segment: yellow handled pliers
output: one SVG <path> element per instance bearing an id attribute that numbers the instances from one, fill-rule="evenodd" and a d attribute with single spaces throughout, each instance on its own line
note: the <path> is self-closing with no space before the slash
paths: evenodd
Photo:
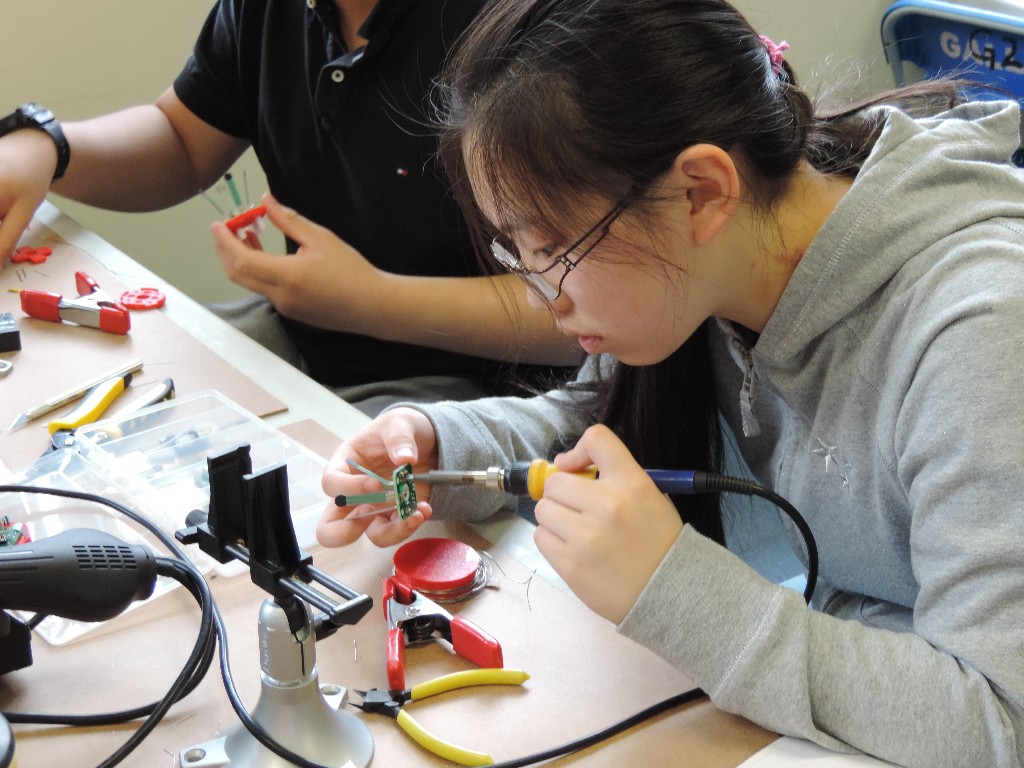
<path id="1" fill-rule="evenodd" d="M 391 691 L 379 689 L 351 692 L 362 697 L 361 703 L 349 701 L 352 705 L 364 711 L 387 715 L 395 719 L 402 730 L 424 748 L 443 758 L 458 764 L 468 766 L 480 766 L 491 765 L 494 761 L 489 755 L 459 747 L 435 736 L 424 729 L 402 708 L 406 702 L 419 700 L 452 690 L 483 685 L 522 685 L 530 676 L 525 672 L 520 670 L 484 668 L 453 673 L 414 686 L 408 689 Z"/>

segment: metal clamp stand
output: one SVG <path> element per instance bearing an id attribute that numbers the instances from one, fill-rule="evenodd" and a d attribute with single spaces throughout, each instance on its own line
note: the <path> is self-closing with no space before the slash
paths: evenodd
<path id="1" fill-rule="evenodd" d="M 210 508 L 206 521 L 186 528 L 175 535 L 185 544 L 198 543 L 202 550 L 224 564 L 235 558 L 249 565 L 252 581 L 271 595 L 261 606 L 258 623 L 262 690 L 252 717 L 276 742 L 309 760 L 341 768 L 367 768 L 373 755 L 373 739 L 368 729 L 358 717 L 342 709 L 348 697 L 346 688 L 319 684 L 315 656 L 315 640 L 331 635 L 339 626 L 357 623 L 373 605 L 370 597 L 357 593 L 312 566 L 312 557 L 298 547 L 291 521 L 285 465 L 279 464 L 253 476 L 248 445 L 208 459 L 210 482 Z M 179 752 L 180 768 L 221 768 L 228 766 L 255 768 L 282 768 L 291 764 L 262 744 L 239 722 L 222 736 Z M 313 580 L 347 600 L 340 605 L 308 585 Z M 314 622 L 310 604 L 327 614 Z"/>

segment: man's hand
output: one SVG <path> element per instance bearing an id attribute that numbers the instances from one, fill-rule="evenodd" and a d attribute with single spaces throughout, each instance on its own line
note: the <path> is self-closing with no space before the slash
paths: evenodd
<path id="1" fill-rule="evenodd" d="M 263 199 L 269 220 L 288 237 L 300 245 L 293 255 L 277 255 L 254 249 L 237 237 L 220 221 L 212 225 L 215 247 L 226 274 L 233 282 L 267 297 L 279 313 L 287 317 L 324 328 L 364 333 L 372 324 L 370 318 L 386 304 L 384 289 L 385 274 L 373 266 L 359 253 L 327 229 L 302 216 L 267 194 Z"/>
<path id="2" fill-rule="evenodd" d="M 9 259 L 22 235 L 31 222 L 33 215 L 47 194 L 52 176 L 56 166 L 56 150 L 52 139 L 44 132 L 32 129 L 17 130 L 0 139 L 0 270 Z"/>

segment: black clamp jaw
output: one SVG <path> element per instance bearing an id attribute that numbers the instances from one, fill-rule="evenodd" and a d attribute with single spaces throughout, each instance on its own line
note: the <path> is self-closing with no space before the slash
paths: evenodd
<path id="1" fill-rule="evenodd" d="M 298 546 L 291 520 L 286 465 L 281 463 L 253 475 L 249 445 L 243 446 L 208 458 L 210 485 L 209 513 L 203 522 L 201 510 L 189 514 L 189 527 L 176 532 L 176 538 L 184 544 L 198 544 L 201 550 L 221 563 L 238 560 L 248 565 L 252 581 L 271 596 L 298 623 L 304 621 L 304 611 L 297 610 L 296 599 L 303 600 L 326 614 L 316 627 L 317 640 L 328 636 L 341 626 L 355 624 L 372 608 L 372 597 L 356 592 L 313 566 L 312 557 Z M 314 581 L 345 600 L 339 603 L 310 586 Z"/>

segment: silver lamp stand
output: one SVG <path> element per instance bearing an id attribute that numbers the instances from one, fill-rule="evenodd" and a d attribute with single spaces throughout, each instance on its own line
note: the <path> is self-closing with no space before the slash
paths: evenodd
<path id="1" fill-rule="evenodd" d="M 316 663 L 315 641 L 310 610 L 304 602 L 296 600 L 294 604 L 305 613 L 305 622 L 297 633 L 291 630 L 287 613 L 275 600 L 268 598 L 261 606 L 259 618 L 259 640 L 261 652 L 261 694 L 252 717 L 277 742 L 311 761 L 338 768 L 367 768 L 373 756 L 373 739 L 366 725 L 354 714 L 341 709 L 347 700 L 347 688 L 319 684 Z M 285 760 L 258 741 L 242 724 L 238 723 L 221 736 L 207 742 L 180 750 L 179 762 L 180 768 L 293 768 L 293 764 Z"/>

